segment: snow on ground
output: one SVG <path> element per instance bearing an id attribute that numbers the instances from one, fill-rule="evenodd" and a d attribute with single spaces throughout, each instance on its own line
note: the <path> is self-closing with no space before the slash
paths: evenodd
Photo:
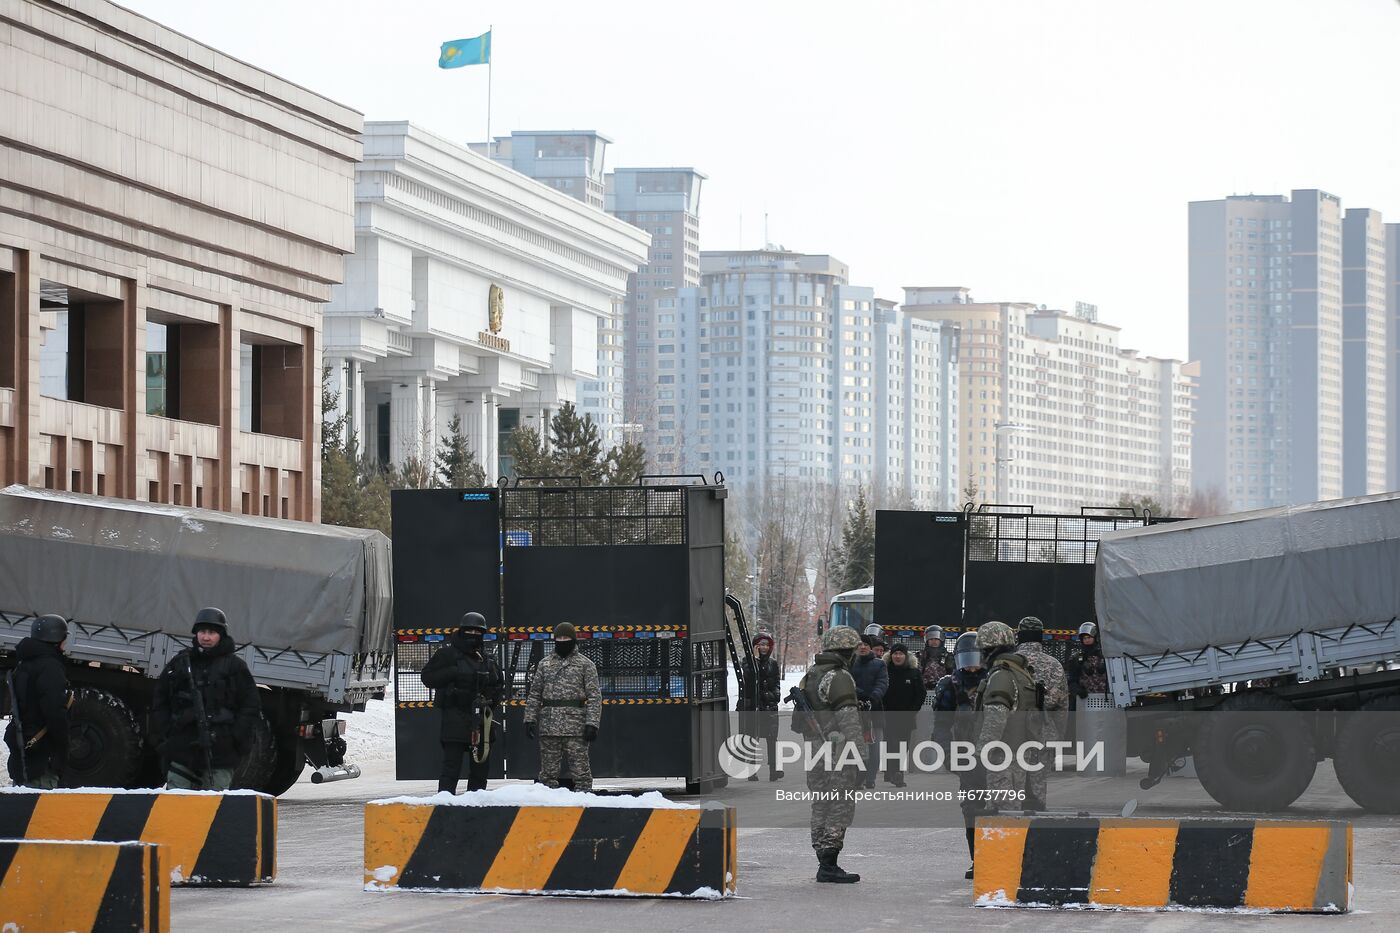
<path id="1" fill-rule="evenodd" d="M 444 805 L 474 807 L 508 806 L 555 807 L 582 807 L 628 809 L 700 809 L 697 805 L 669 800 L 656 791 L 630 796 L 612 796 L 573 791 L 563 788 L 550 788 L 537 784 L 509 784 L 482 791 L 474 791 L 455 795 L 445 792 L 424 796 L 398 796 L 368 801 L 372 804 Z"/>

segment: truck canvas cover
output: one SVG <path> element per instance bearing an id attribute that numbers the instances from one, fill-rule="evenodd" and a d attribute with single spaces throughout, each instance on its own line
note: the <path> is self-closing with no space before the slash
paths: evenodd
<path id="1" fill-rule="evenodd" d="M 1286 638 L 1302 632 L 1388 622 L 1400 615 L 1400 492 L 1180 522 L 1105 534 L 1099 543 L 1096 568 L 1096 608 L 1106 655 L 1142 657 Z"/>
<path id="2" fill-rule="evenodd" d="M 379 532 L 12 486 L 0 491 L 0 610 L 62 614 L 83 624 L 108 624 L 188 638 L 194 613 L 203 606 L 217 606 L 226 613 L 234 641 L 266 648 L 349 654 L 389 650 L 392 607 L 389 541 Z"/>

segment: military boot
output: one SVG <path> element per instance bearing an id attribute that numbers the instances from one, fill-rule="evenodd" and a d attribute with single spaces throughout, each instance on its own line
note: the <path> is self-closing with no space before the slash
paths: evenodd
<path id="1" fill-rule="evenodd" d="M 816 877 L 816 881 L 828 883 L 853 883 L 861 881 L 859 874 L 847 872 L 836 863 L 840 849 L 825 849 L 817 852 L 820 865 Z"/>

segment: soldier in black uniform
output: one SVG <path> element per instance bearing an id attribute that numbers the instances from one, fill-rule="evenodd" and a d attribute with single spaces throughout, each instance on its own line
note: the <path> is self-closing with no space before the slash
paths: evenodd
<path id="1" fill-rule="evenodd" d="M 482 790 L 487 787 L 491 752 L 500 745 L 501 729 L 496 707 L 503 698 L 504 678 L 499 662 L 485 646 L 486 622 L 482 613 L 468 612 L 462 617 L 458 630 L 447 644 L 434 653 L 420 675 L 423 683 L 435 691 L 434 702 L 441 715 L 440 736 L 443 758 L 438 790 L 456 794 L 464 756 L 468 756 L 468 791 Z"/>
<path id="2" fill-rule="evenodd" d="M 975 631 L 961 633 L 955 643 L 953 657 L 954 671 L 943 676 L 936 687 L 934 740 L 947 749 L 952 741 L 969 742 L 976 740 L 978 723 L 975 713 L 976 699 L 985 679 L 984 661 Z M 969 798 L 960 804 L 965 819 L 966 837 L 970 858 L 974 851 L 974 825 L 976 816 L 983 811 L 982 801 Z M 979 765 L 975 770 L 958 772 L 960 790 L 979 792 L 986 788 L 986 775 Z M 965 878 L 973 878 L 973 868 L 969 866 Z"/>
<path id="3" fill-rule="evenodd" d="M 776 746 L 778 730 L 778 716 L 782 673 L 780 665 L 772 656 L 774 638 L 769 632 L 759 632 L 753 639 L 755 653 L 753 669 L 756 677 L 744 684 L 740 699 L 741 709 L 750 713 L 745 722 L 746 731 L 764 740 L 767 747 L 769 781 L 782 780 L 783 772 L 777 765 Z M 758 781 L 758 774 L 749 776 L 749 781 Z"/>
<path id="4" fill-rule="evenodd" d="M 8 770 L 15 785 L 46 789 L 57 787 L 67 764 L 69 730 L 68 717 L 69 695 L 63 655 L 67 637 L 67 621 L 59 615 L 42 615 L 32 623 L 30 636 L 20 641 L 16 648 L 19 663 L 11 674 L 7 698 L 11 705 L 11 720 L 4 731 L 4 740 L 9 750 Z"/>
<path id="5" fill-rule="evenodd" d="M 178 653 L 167 665 L 156 682 L 151 711 L 152 733 L 164 759 L 168 762 L 167 787 L 172 789 L 229 790 L 236 770 L 253 749 L 261 707 L 258 690 L 246 663 L 234 653 L 237 645 L 229 635 L 225 614 L 215 607 L 198 610 L 192 628 L 194 644 Z"/>

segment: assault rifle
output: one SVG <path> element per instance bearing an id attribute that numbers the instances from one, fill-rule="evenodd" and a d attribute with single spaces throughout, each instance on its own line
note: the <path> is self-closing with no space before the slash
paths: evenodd
<path id="1" fill-rule="evenodd" d="M 206 713 L 203 696 L 193 670 L 192 658 L 187 655 L 187 667 L 192 693 L 192 704 L 198 730 L 198 737 L 204 765 L 204 772 L 201 777 L 201 789 L 209 789 L 213 781 L 213 742 Z"/>
<path id="2" fill-rule="evenodd" d="M 791 687 L 786 700 L 793 704 L 792 723 L 794 730 L 808 739 L 816 739 L 821 737 L 822 732 L 816 710 L 811 704 L 803 688 L 799 685 Z"/>

